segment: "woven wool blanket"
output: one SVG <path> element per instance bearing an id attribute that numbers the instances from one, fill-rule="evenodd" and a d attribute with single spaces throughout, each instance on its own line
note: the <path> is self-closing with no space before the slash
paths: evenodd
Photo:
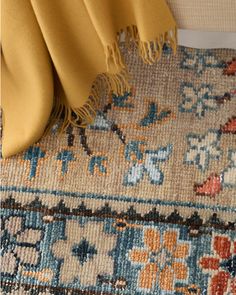
<path id="1" fill-rule="evenodd" d="M 68 1 L 58 0 L 24 0 L 20 1 L 10 0 L 2 0 L 2 45 L 1 49 L 2 67 L 2 92 L 3 128 L 2 153 L 3 157 L 9 157 L 27 149 L 31 145 L 38 141 L 49 128 L 64 114 L 64 123 L 61 127 L 62 132 L 71 124 L 81 127 L 87 126 L 93 121 L 101 95 L 102 90 L 106 87 L 115 93 L 120 94 L 130 90 L 126 66 L 120 53 L 119 44 L 120 35 L 124 33 L 126 42 L 134 41 L 139 50 L 140 55 L 145 63 L 152 64 L 161 57 L 163 44 L 167 43 L 175 51 L 177 42 L 175 21 L 165 0 L 111 0 L 72 0 Z"/>
<path id="2" fill-rule="evenodd" d="M 145 295 L 176 294 L 180 295 L 201 294 L 221 295 L 236 294 L 236 227 L 236 71 L 235 50 L 220 49 L 214 50 L 195 50 L 179 46 L 176 57 L 170 53 L 171 49 L 165 46 L 162 60 L 153 66 L 145 65 L 132 46 L 127 50 L 122 49 L 132 77 L 132 90 L 120 96 L 110 93 L 105 93 L 93 124 L 84 129 L 69 126 L 65 134 L 57 136 L 58 125 L 54 125 L 50 133 L 23 153 L 11 158 L 1 160 L 2 179 L 1 184 L 2 249 L 1 256 L 1 294 L 27 295 L 32 294 L 109 294 Z"/>

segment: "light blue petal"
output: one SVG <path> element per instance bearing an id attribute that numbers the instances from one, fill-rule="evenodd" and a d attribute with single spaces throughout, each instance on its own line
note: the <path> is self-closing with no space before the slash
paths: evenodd
<path id="1" fill-rule="evenodd" d="M 165 147 L 161 147 L 160 149 L 153 151 L 148 150 L 145 152 L 147 155 L 146 163 L 150 161 L 151 162 L 154 164 L 158 161 L 162 162 L 167 160 L 169 157 L 172 151 L 172 145 L 170 144 Z"/>
<path id="2" fill-rule="evenodd" d="M 131 167 L 128 171 L 124 178 L 124 185 L 130 186 L 135 185 L 141 180 L 143 179 L 144 169 L 144 168 L 143 164 L 139 164 L 137 163 Z"/>

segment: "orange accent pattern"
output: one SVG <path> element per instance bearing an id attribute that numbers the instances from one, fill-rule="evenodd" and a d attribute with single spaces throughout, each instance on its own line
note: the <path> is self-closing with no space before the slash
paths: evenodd
<path id="1" fill-rule="evenodd" d="M 236 116 L 232 116 L 234 117 L 229 118 L 227 122 L 222 126 L 220 128 L 221 132 L 226 133 L 236 134 Z"/>
<path id="2" fill-rule="evenodd" d="M 186 258 L 188 257 L 190 248 L 187 242 L 182 243 L 178 239 L 178 231 L 172 229 L 161 234 L 161 232 L 152 228 L 146 228 L 144 231 L 144 249 L 133 248 L 130 252 L 129 258 L 132 263 L 138 263 L 144 265 L 139 273 L 139 278 L 138 282 L 139 288 L 151 290 L 155 285 L 157 280 L 160 289 L 164 291 L 174 291 L 175 280 L 186 280 L 188 276 L 188 268 L 186 262 Z"/>
<path id="3" fill-rule="evenodd" d="M 207 269 L 217 270 L 219 267 L 219 259 L 211 257 L 203 257 L 200 262 L 201 267 Z"/>
<path id="4" fill-rule="evenodd" d="M 146 263 L 148 260 L 148 252 L 147 252 L 144 250 L 137 249 L 133 249 L 131 253 L 130 254 L 130 260 L 132 260 L 134 262 L 142 263 Z"/>
<path id="5" fill-rule="evenodd" d="M 220 258 L 225 259 L 229 258 L 231 253 L 230 254 L 231 241 L 227 238 L 229 237 L 220 236 L 216 236 L 214 240 L 214 249 Z"/>
<path id="6" fill-rule="evenodd" d="M 235 257 L 236 251 L 235 242 L 231 240 L 228 236 L 221 235 L 217 235 L 213 237 L 212 249 L 215 254 L 214 257 L 210 256 L 205 256 L 200 258 L 199 263 L 200 267 L 204 270 L 210 274 L 209 281 L 210 295 L 222 295 L 231 294 L 236 295 L 236 283 L 235 272 L 236 274 L 235 265 Z"/>
<path id="7" fill-rule="evenodd" d="M 223 72 L 224 74 L 229 76 L 231 75 L 233 75 L 231 76 L 236 75 L 236 58 L 231 59 L 233 60 L 227 62 L 226 65 L 226 67 Z"/>
<path id="8" fill-rule="evenodd" d="M 140 271 L 139 278 L 139 287 L 145 289 L 151 289 L 155 283 L 156 279 L 156 274 L 158 270 L 157 265 L 154 263 L 147 263 L 144 268 Z"/>
<path id="9" fill-rule="evenodd" d="M 220 176 L 216 175 L 210 175 L 207 179 L 203 184 L 196 184 L 194 188 L 195 191 L 197 195 L 200 195 L 214 197 L 218 194 L 219 194 L 222 188 L 221 180 Z"/>
<path id="10" fill-rule="evenodd" d="M 153 229 L 147 229 L 144 234 L 144 241 L 150 251 L 158 251 L 158 250 L 160 247 L 160 233 Z"/>

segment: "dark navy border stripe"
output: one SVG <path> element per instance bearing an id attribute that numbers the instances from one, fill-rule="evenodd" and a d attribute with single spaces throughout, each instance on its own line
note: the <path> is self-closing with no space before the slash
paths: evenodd
<path id="1" fill-rule="evenodd" d="M 62 196 L 71 197 L 76 197 L 84 199 L 86 198 L 90 199 L 94 199 L 112 201 L 119 201 L 131 203 L 145 204 L 156 205 L 175 206 L 186 207 L 190 207 L 200 209 L 209 209 L 215 211 L 236 212 L 236 208 L 232 207 L 215 206 L 195 203 L 191 202 L 183 202 L 169 201 L 154 199 L 137 199 L 132 197 L 118 196 L 99 195 L 91 193 L 81 193 L 64 191 L 33 188 L 26 187 L 6 186 L 0 186 L 0 191 L 4 191 L 24 193 L 45 194 L 49 194 L 60 197 Z"/>

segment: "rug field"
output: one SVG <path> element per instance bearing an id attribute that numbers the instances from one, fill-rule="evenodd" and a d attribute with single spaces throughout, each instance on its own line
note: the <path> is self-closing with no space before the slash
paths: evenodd
<path id="1" fill-rule="evenodd" d="M 202 50 L 179 47 L 176 56 L 172 55 L 169 48 L 165 46 L 162 59 L 154 66 L 144 65 L 132 46 L 128 49 L 122 49 L 132 78 L 132 91 L 121 96 L 113 94 L 104 95 L 94 123 L 85 129 L 68 127 L 66 133 L 58 137 L 56 124 L 47 136 L 23 153 L 7 159 L 1 159 L 1 216 L 2 220 L 1 235 L 2 246 L 1 257 L 1 294 L 37 295 L 42 294 L 87 294 L 165 295 L 174 294 L 181 295 L 202 294 L 221 295 L 236 294 L 236 59 L 236 51 L 227 49 Z"/>

